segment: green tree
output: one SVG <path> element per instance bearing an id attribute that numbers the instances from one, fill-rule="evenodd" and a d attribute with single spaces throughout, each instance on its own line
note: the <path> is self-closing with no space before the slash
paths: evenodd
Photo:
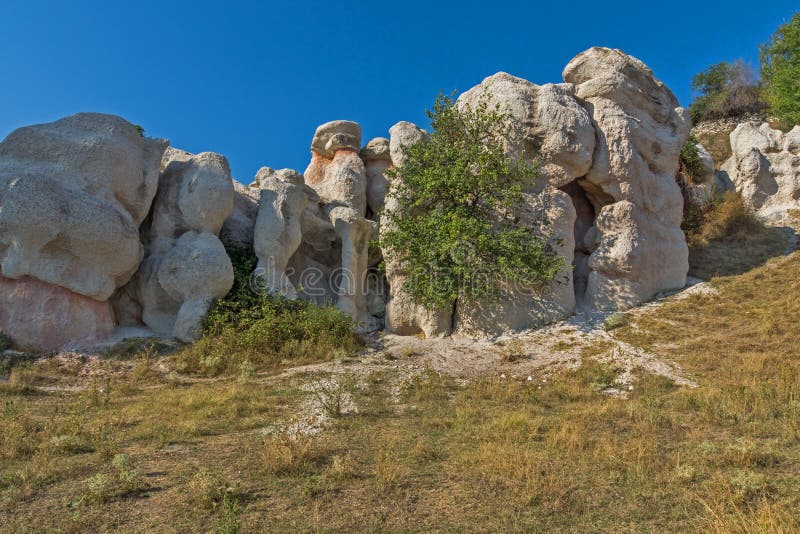
<path id="1" fill-rule="evenodd" d="M 430 137 L 405 148 L 405 165 L 392 171 L 393 195 L 396 207 L 384 213 L 381 245 L 388 260 L 399 262 L 408 276 L 404 289 L 415 302 L 429 308 L 452 306 L 456 301 L 469 302 L 481 298 L 494 298 L 509 290 L 511 282 L 529 287 L 554 279 L 563 265 L 563 258 L 554 252 L 551 239 L 545 233 L 542 218 L 521 219 L 525 206 L 525 192 L 533 186 L 537 174 L 534 166 L 526 162 L 513 160 L 506 152 L 504 140 L 518 133 L 511 117 L 497 106 L 490 106 L 488 95 L 475 109 L 455 106 L 452 98 L 440 95 L 428 115 L 433 126 Z"/>
<path id="2" fill-rule="evenodd" d="M 764 86 L 764 97 L 771 110 L 780 120 L 788 125 L 800 124 L 800 13 L 796 13 L 789 22 L 780 26 L 767 44 L 761 46 L 761 74 Z"/>
<path id="3" fill-rule="evenodd" d="M 710 66 L 704 71 L 694 76 L 692 80 L 692 88 L 697 94 L 689 109 L 692 120 L 696 123 L 705 120 L 712 120 L 730 117 L 736 117 L 749 113 L 760 113 L 765 106 L 760 97 L 760 91 L 751 67 L 741 60 L 733 62 L 723 62 Z"/>

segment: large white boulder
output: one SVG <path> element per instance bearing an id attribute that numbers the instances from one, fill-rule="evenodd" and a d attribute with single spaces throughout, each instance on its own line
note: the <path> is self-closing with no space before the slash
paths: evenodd
<path id="1" fill-rule="evenodd" d="M 679 164 L 679 152 L 688 136 L 690 124 L 687 114 L 670 90 L 658 80 L 644 63 L 618 50 L 596 47 L 579 54 L 564 69 L 564 80 L 576 86 L 576 94 L 592 117 L 598 132 L 592 166 L 580 184 L 585 189 L 597 212 L 596 233 L 597 248 L 590 257 L 588 285 L 585 302 L 592 307 L 603 309 L 622 309 L 637 305 L 661 291 L 684 287 L 688 268 L 688 249 L 681 227 L 683 199 L 675 178 Z"/>
<path id="2" fill-rule="evenodd" d="M 116 288 L 126 283 L 138 266 L 143 254 L 137 228 L 149 211 L 158 181 L 159 163 L 167 141 L 142 137 L 135 126 L 118 117 L 93 113 L 81 113 L 51 123 L 20 128 L 9 135 L 0 145 L 0 268 L 6 277 L 17 278 L 28 275 L 97 300 L 107 300 Z"/>
<path id="3" fill-rule="evenodd" d="M 115 296 L 114 303 L 118 319 L 134 319 L 140 317 L 143 323 L 159 334 L 170 335 L 187 342 L 197 339 L 202 321 L 211 302 L 226 295 L 233 285 L 233 270 L 231 262 L 217 234 L 233 208 L 234 189 L 227 160 L 219 154 L 207 152 L 195 155 L 171 148 L 163 156 L 158 192 L 153 204 L 152 215 L 141 229 L 146 248 L 146 255 L 134 279 Z"/>
<path id="4" fill-rule="evenodd" d="M 574 96 L 575 88 L 570 84 L 547 84 L 540 86 L 502 71 L 484 79 L 479 85 L 462 94 L 456 102 L 459 107 L 468 106 L 475 110 L 483 102 L 489 103 L 491 109 L 498 104 L 500 112 L 510 114 L 514 123 L 506 142 L 506 149 L 513 158 L 538 162 L 539 175 L 556 187 L 560 187 L 586 174 L 590 167 L 595 146 L 595 132 L 589 115 Z"/>
<path id="5" fill-rule="evenodd" d="M 800 209 L 800 126 L 796 126 L 789 132 L 785 134 L 779 130 L 772 129 L 767 123 L 746 122 L 738 125 L 731 135 L 732 157 L 721 167 L 741 194 L 745 204 L 763 218 L 779 223 L 784 222 L 789 215 L 789 211 Z"/>

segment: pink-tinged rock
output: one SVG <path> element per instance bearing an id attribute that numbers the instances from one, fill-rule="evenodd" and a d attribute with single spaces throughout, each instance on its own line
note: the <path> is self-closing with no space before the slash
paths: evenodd
<path id="1" fill-rule="evenodd" d="M 114 318 L 112 308 L 109 302 L 101 302 L 53 285 L 28 277 L 13 279 L 0 276 L 0 329 L 10 337 L 17 346 L 30 350 L 43 351 L 57 350 L 65 346 L 102 340 L 111 335 L 114 328 Z"/>

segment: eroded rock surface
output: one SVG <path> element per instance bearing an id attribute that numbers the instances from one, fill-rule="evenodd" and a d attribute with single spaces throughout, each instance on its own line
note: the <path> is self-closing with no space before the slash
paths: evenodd
<path id="1" fill-rule="evenodd" d="M 688 136 L 690 123 L 687 114 L 669 89 L 639 60 L 616 50 L 605 48 L 592 48 L 576 56 L 564 69 L 564 79 L 576 86 L 576 93 L 592 116 L 598 133 L 592 166 L 579 184 L 584 188 L 598 213 L 595 227 L 598 246 L 589 259 L 590 270 L 585 303 L 597 309 L 622 309 L 634 306 L 652 297 L 659 292 L 685 286 L 688 267 L 688 249 L 681 227 L 683 200 L 675 179 L 680 150 Z"/>
<path id="2" fill-rule="evenodd" d="M 232 209 L 234 192 L 227 160 L 221 155 L 207 152 L 196 155 L 170 148 L 162 161 L 158 192 L 154 202 L 151 219 L 140 230 L 146 246 L 146 256 L 133 280 L 115 299 L 115 307 L 121 317 L 130 318 L 141 317 L 142 322 L 159 334 L 172 335 L 182 341 L 195 341 L 199 334 L 199 327 L 211 301 L 227 294 L 233 284 L 233 269 L 229 258 L 217 235 Z"/>
<path id="3" fill-rule="evenodd" d="M 18 278 L 27 275 L 101 301 L 108 299 L 115 289 L 126 283 L 136 270 L 143 254 L 138 235 L 138 226 L 147 214 L 157 187 L 159 163 L 167 141 L 142 137 L 135 126 L 118 117 L 93 113 L 81 113 L 51 123 L 20 128 L 9 135 L 0 145 L 0 267 L 5 277 Z"/>
<path id="4" fill-rule="evenodd" d="M 786 219 L 790 211 L 800 209 L 800 126 L 795 126 L 788 134 L 772 128 L 767 123 L 745 122 L 737 126 L 730 136 L 733 156 L 722 166 L 722 170 L 733 183 L 748 207 L 764 218 L 776 222 L 780 222 Z"/>
<path id="5" fill-rule="evenodd" d="M 509 137 L 506 141 L 506 149 L 513 158 L 538 162 L 539 175 L 556 187 L 560 187 L 586 174 L 590 167 L 595 146 L 595 132 L 589 115 L 575 97 L 575 87 L 570 84 L 546 84 L 540 86 L 503 72 L 499 72 L 485 79 L 477 86 L 458 97 L 457 106 L 468 106 L 475 110 L 485 100 L 492 106 L 499 104 L 501 113 L 509 113 L 513 118 L 515 124 Z"/>

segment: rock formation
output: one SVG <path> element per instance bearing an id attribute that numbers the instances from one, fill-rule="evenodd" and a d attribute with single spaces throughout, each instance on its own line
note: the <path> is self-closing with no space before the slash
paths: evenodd
<path id="1" fill-rule="evenodd" d="M 289 298 L 296 298 L 297 294 L 296 289 L 289 280 L 286 271 L 289 260 L 299 247 L 302 241 L 301 219 L 308 200 L 302 175 L 290 169 L 276 171 L 264 166 L 256 176 L 255 184 L 260 190 L 259 208 L 255 224 L 253 247 L 259 260 L 258 269 L 262 270 L 267 291 L 272 294 L 279 295 Z"/>
<path id="2" fill-rule="evenodd" d="M 386 305 L 385 327 L 388 331 L 401 335 L 413 335 L 421 333 L 428 337 L 449 334 L 452 328 L 453 314 L 452 307 L 434 310 L 429 310 L 415 303 L 404 289 L 404 284 L 407 279 L 406 267 L 395 261 L 387 260 L 385 269 L 390 291 L 389 299 Z M 427 138 L 428 133 L 409 122 L 401 121 L 390 128 L 390 153 L 393 164 L 397 167 L 402 166 L 405 160 L 404 148 Z M 385 199 L 385 208 L 387 212 L 397 213 L 398 207 L 391 194 L 391 183 Z M 387 227 L 385 222 L 380 230 L 385 231 Z"/>
<path id="3" fill-rule="evenodd" d="M 763 218 L 776 222 L 782 222 L 787 216 L 789 211 L 800 209 L 800 126 L 795 126 L 788 134 L 772 128 L 767 123 L 745 122 L 738 125 L 730 135 L 732 155 L 722 166 L 720 174 L 728 178 L 742 195 L 745 204 Z"/>
<path id="4" fill-rule="evenodd" d="M 382 211 L 388 186 L 388 179 L 384 173 L 393 166 L 390 151 L 390 143 L 388 139 L 379 137 L 371 140 L 360 150 L 360 156 L 364 163 L 367 184 L 366 189 L 367 205 L 370 215 L 377 215 Z"/>
<path id="5" fill-rule="evenodd" d="M 459 107 L 469 106 L 474 109 L 485 99 L 492 106 L 499 104 L 501 112 L 511 114 L 515 126 L 506 142 L 507 151 L 514 158 L 540 162 L 538 170 L 541 177 L 556 187 L 561 187 L 586 174 L 591 166 L 595 143 L 595 132 L 589 115 L 575 97 L 575 87 L 570 84 L 547 84 L 539 86 L 501 71 L 485 79 L 477 86 L 467 91 L 459 97 L 457 103 Z"/>
<path id="6" fill-rule="evenodd" d="M 0 145 L 0 274 L 6 279 L 0 288 L 0 298 L 6 311 L 0 316 L 0 328 L 18 343 L 43 350 L 50 350 L 67 343 L 93 340 L 109 331 L 114 323 L 106 300 L 135 273 L 144 252 L 137 229 L 148 213 L 158 182 L 159 163 L 167 141 L 142 137 L 135 126 L 118 117 L 93 113 L 81 113 L 51 123 L 20 128 L 9 135 Z"/>
<path id="7" fill-rule="evenodd" d="M 405 164 L 405 148 L 429 135 L 410 122 L 399 122 L 389 130 L 389 138 L 376 138 L 361 146 L 361 126 L 351 121 L 334 121 L 318 126 L 311 141 L 311 161 L 304 174 L 262 167 L 250 187 L 232 181 L 227 159 L 210 151 L 195 155 L 167 147 L 167 141 L 143 138 L 135 126 L 117 117 L 88 113 L 14 131 L 0 146 L 0 328 L 20 345 L 46 350 L 108 337 L 115 324 L 138 324 L 185 341 L 193 341 L 212 301 L 225 295 L 233 285 L 233 269 L 225 246 L 254 250 L 267 277 L 265 291 L 335 305 L 367 330 L 381 326 L 398 334 L 440 335 L 455 332 L 477 337 L 538 326 L 571 313 L 577 305 L 606 309 L 624 309 L 684 284 L 688 267 L 686 242 L 681 231 L 682 197 L 676 178 L 679 151 L 688 135 L 688 119 L 672 94 L 642 62 L 617 50 L 593 48 L 576 56 L 564 69 L 564 83 L 538 85 L 502 72 L 489 77 L 457 99 L 459 107 L 498 104 L 513 126 L 505 144 L 511 157 L 537 164 L 539 179 L 526 193 L 519 224 L 536 225 L 566 262 L 555 282 L 527 290 L 518 289 L 507 299 L 470 305 L 458 302 L 439 310 L 427 310 L 413 303 L 404 290 L 408 267 L 387 260 L 384 275 L 377 267 L 383 256 L 374 245 L 381 212 L 397 212 L 387 171 Z M 725 147 L 714 145 L 702 154 L 705 169 L 685 188 L 698 198 L 706 196 L 727 174 L 751 206 L 766 216 L 799 206 L 800 126 L 786 135 L 759 124 L 745 124 L 730 133 L 732 156 L 715 178 L 712 158 Z"/>
<path id="8" fill-rule="evenodd" d="M 688 249 L 681 227 L 683 200 L 675 178 L 680 150 L 688 136 L 690 123 L 687 114 L 667 87 L 640 61 L 619 51 L 605 48 L 593 48 L 576 56 L 564 69 L 564 80 L 576 86 L 576 95 L 590 113 L 597 131 L 597 140 L 592 165 L 585 177 L 578 182 L 585 191 L 597 214 L 595 228 L 597 248 L 591 253 L 585 304 L 598 309 L 622 309 L 637 305 L 661 291 L 684 287 L 688 268 Z"/>
<path id="9" fill-rule="evenodd" d="M 224 248 L 217 236 L 232 209 L 234 191 L 228 163 L 224 156 L 208 152 L 195 155 L 169 148 L 163 157 L 158 192 L 154 201 L 151 216 L 140 232 L 147 250 L 145 257 L 135 277 L 114 300 L 117 316 L 128 320 L 140 318 L 143 323 L 158 333 L 172 335 L 182 341 L 193 341 L 197 339 L 201 322 L 212 300 L 225 296 L 233 284 L 233 268 Z"/>

